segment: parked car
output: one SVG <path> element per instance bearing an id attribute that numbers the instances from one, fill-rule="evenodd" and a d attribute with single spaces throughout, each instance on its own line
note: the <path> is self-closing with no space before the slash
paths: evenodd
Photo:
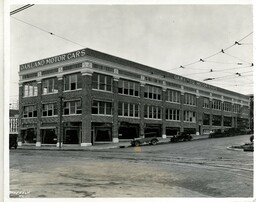
<path id="1" fill-rule="evenodd" d="M 9 134 L 9 148 L 10 150 L 13 146 L 16 150 L 18 145 L 17 141 L 18 135 L 16 134 Z"/>
<path id="2" fill-rule="evenodd" d="M 251 135 L 250 138 L 250 142 L 253 142 L 254 140 L 254 135 Z"/>
<path id="3" fill-rule="evenodd" d="M 191 141 L 192 140 L 192 136 L 186 132 L 180 132 L 182 133 L 178 133 L 178 134 L 173 136 L 173 137 L 170 138 L 170 142 L 174 142 L 185 141 Z"/>
<path id="4" fill-rule="evenodd" d="M 155 133 L 147 133 L 146 132 L 145 137 L 141 138 L 135 138 L 131 141 L 131 145 L 134 146 L 139 146 L 143 144 L 147 144 L 156 145 L 159 141 L 159 139 L 157 138 Z"/>

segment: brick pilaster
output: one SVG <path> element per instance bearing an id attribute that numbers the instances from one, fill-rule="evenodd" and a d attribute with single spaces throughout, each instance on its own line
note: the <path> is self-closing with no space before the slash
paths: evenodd
<path id="1" fill-rule="evenodd" d="M 166 115 L 165 117 L 166 109 L 166 104 L 167 96 L 167 92 L 166 88 L 163 88 L 162 93 L 162 138 L 166 138 Z"/>
<path id="2" fill-rule="evenodd" d="M 58 121 L 59 119 L 58 123 L 57 140 L 57 147 L 62 146 L 63 142 L 64 131 L 63 128 L 63 120 L 62 122 L 63 118 L 63 89 L 64 87 L 63 76 L 59 76 L 58 79 L 58 98 L 57 102 L 58 114 L 58 118 L 59 116 Z"/>
<path id="3" fill-rule="evenodd" d="M 112 96 L 114 96 L 113 101 L 114 99 L 113 104 L 113 117 L 112 134 L 112 138 L 113 142 L 119 142 L 118 135 L 119 124 L 118 123 L 118 78 L 115 78 L 114 76 L 113 85 L 113 91 L 114 95 Z"/>
<path id="4" fill-rule="evenodd" d="M 213 102 L 212 97 L 209 101 L 210 117 L 210 131 L 212 131 L 212 127 L 213 113 L 213 108 L 212 110 L 213 106 Z"/>
<path id="5" fill-rule="evenodd" d="M 140 137 L 144 137 L 144 124 L 145 126 L 144 119 L 144 89 L 145 83 L 141 83 L 140 86 Z"/>
<path id="6" fill-rule="evenodd" d="M 221 101 L 221 130 L 224 131 L 224 109 L 223 106 L 224 108 L 224 103 L 225 102 Z"/>
<path id="7" fill-rule="evenodd" d="M 92 145 L 94 141 L 94 137 L 91 137 L 91 127 L 92 127 L 91 123 L 92 115 L 91 116 L 92 101 L 91 97 L 92 97 L 91 93 L 92 85 L 92 72 L 90 71 L 85 71 L 83 72 L 82 73 L 82 131 L 81 146 L 90 146 Z"/>
<path id="8" fill-rule="evenodd" d="M 36 146 L 41 146 L 41 132 L 40 128 L 41 126 L 41 122 L 42 106 L 41 100 L 42 94 L 42 84 L 41 80 L 38 80 L 37 83 L 38 94 L 37 97 L 37 121 L 38 119 L 37 123 L 36 136 Z"/>
<path id="9" fill-rule="evenodd" d="M 184 94 L 184 92 L 181 92 L 180 103 L 180 113 L 181 111 L 180 118 L 180 132 L 184 132 L 184 104 L 185 100 L 183 99 L 185 99 Z"/>

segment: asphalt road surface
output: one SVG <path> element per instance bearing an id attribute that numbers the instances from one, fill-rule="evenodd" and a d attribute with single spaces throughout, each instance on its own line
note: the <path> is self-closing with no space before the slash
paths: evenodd
<path id="1" fill-rule="evenodd" d="M 60 151 L 38 150 L 10 150 L 10 197 L 28 198 L 35 197 L 63 198 L 100 197 L 219 197 L 253 197 L 253 152 L 248 152 L 228 150 L 227 147 L 233 145 L 241 145 L 249 141 L 249 135 L 242 136 L 202 140 L 158 145 L 91 151 Z"/>

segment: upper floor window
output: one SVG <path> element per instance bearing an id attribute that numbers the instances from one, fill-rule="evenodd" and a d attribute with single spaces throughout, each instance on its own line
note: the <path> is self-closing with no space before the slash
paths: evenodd
<path id="1" fill-rule="evenodd" d="M 118 105 L 118 114 L 119 116 L 134 117 L 139 117 L 139 105 L 137 104 L 123 102 L 119 102 Z"/>
<path id="2" fill-rule="evenodd" d="M 55 93 L 59 92 L 58 91 L 57 82 L 57 78 L 55 77 L 56 78 L 51 78 L 42 80 L 42 94 Z"/>
<path id="3" fill-rule="evenodd" d="M 111 92 L 112 90 L 113 80 L 111 76 L 95 73 L 93 73 L 92 78 L 92 88 L 95 89 L 106 91 L 107 91 Z"/>
<path id="4" fill-rule="evenodd" d="M 68 115 L 81 114 L 82 112 L 81 102 L 80 100 L 76 100 L 74 101 L 65 101 L 64 104 L 64 115 Z"/>
<path id="5" fill-rule="evenodd" d="M 210 104 L 209 105 L 210 101 L 209 98 L 203 98 L 203 108 L 209 108 Z"/>
<path id="6" fill-rule="evenodd" d="M 71 90 L 81 89 L 82 87 L 82 77 L 81 73 L 77 73 L 75 74 L 65 75 L 64 78 L 64 91 Z"/>
<path id="7" fill-rule="evenodd" d="M 212 108 L 217 110 L 221 110 L 221 101 L 219 100 L 213 100 L 212 104 Z"/>
<path id="8" fill-rule="evenodd" d="M 162 98 L 161 99 L 162 95 L 162 89 L 159 87 L 147 85 L 145 85 L 144 90 L 144 97 L 147 98 L 157 100 L 161 100 Z"/>
<path id="9" fill-rule="evenodd" d="M 162 110 L 160 106 L 156 106 L 146 105 L 144 107 L 144 116 L 145 118 L 156 119 L 162 119 Z"/>
<path id="10" fill-rule="evenodd" d="M 37 117 L 37 107 L 34 105 L 30 105 L 32 106 L 24 106 L 23 111 L 23 116 L 24 118 L 33 117 Z"/>
<path id="11" fill-rule="evenodd" d="M 94 100 L 92 106 L 92 114 L 108 115 L 112 115 L 112 102 L 98 101 Z"/>
<path id="12" fill-rule="evenodd" d="M 166 120 L 170 120 L 179 121 L 180 119 L 180 110 L 176 109 L 166 109 Z"/>
<path id="13" fill-rule="evenodd" d="M 237 113 L 240 112 L 241 106 L 238 104 L 234 104 L 233 107 L 233 112 Z"/>
<path id="14" fill-rule="evenodd" d="M 171 90 L 168 89 L 167 92 L 167 101 L 173 102 L 176 103 L 180 103 L 180 95 L 181 95 L 179 91 Z"/>
<path id="15" fill-rule="evenodd" d="M 196 112 L 190 111 L 184 111 L 184 121 L 186 122 L 190 122 L 195 123 L 196 121 Z"/>
<path id="16" fill-rule="evenodd" d="M 53 116 L 57 115 L 57 104 L 55 103 L 52 103 L 48 104 L 43 104 L 42 109 L 42 116 Z"/>
<path id="17" fill-rule="evenodd" d="M 223 105 L 223 110 L 226 111 L 230 112 L 232 109 L 232 104 L 228 102 L 224 102 Z"/>
<path id="18" fill-rule="evenodd" d="M 128 95 L 135 96 L 139 96 L 139 90 L 140 84 L 136 82 L 129 81 L 120 79 L 118 82 L 118 93 Z"/>
<path id="19" fill-rule="evenodd" d="M 23 88 L 23 96 L 26 97 L 36 96 L 38 95 L 38 91 L 37 82 L 35 81 L 32 82 L 24 83 Z"/>
<path id="20" fill-rule="evenodd" d="M 196 104 L 196 96 L 192 94 L 185 93 L 184 96 L 184 104 L 189 105 L 195 106 Z"/>

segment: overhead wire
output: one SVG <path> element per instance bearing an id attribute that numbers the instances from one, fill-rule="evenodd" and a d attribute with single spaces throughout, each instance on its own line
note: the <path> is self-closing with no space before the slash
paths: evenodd
<path id="1" fill-rule="evenodd" d="M 10 12 L 10 15 L 13 15 L 24 10 L 29 8 L 35 5 L 33 4 L 28 4 L 24 6 L 14 10 Z"/>
<path id="2" fill-rule="evenodd" d="M 57 37 L 61 39 L 77 45 L 81 47 L 85 48 L 87 47 L 83 45 L 71 40 L 61 36 L 49 31 L 37 26 L 32 24 L 19 19 L 12 16 L 12 18 L 18 21 L 33 27 L 40 30 L 53 36 Z"/>
<path id="3" fill-rule="evenodd" d="M 220 70 L 216 70 L 210 69 L 210 71 L 204 72 L 200 72 L 188 74 L 182 75 L 184 76 L 188 76 L 198 74 L 212 73 L 219 72 L 224 72 L 229 70 L 240 69 L 252 67 L 252 65 L 248 66 L 238 67 L 233 68 L 229 68 Z M 228 73 L 230 73 L 229 71 Z"/>
<path id="4" fill-rule="evenodd" d="M 231 57 L 235 58 L 248 63 L 250 63 L 244 60 L 242 60 L 242 59 L 235 56 L 230 55 L 224 52 L 227 50 L 233 47 L 233 46 L 241 44 L 242 43 L 238 43 L 243 40 L 252 34 L 254 32 L 251 32 L 239 40 L 237 41 L 235 41 L 235 43 L 223 49 L 220 50 L 222 51 L 219 51 L 211 55 L 204 58 L 191 63 L 189 63 L 185 65 L 180 65 L 180 67 L 178 67 L 183 69 L 188 66 L 201 62 L 205 62 L 205 60 L 215 56 L 221 53 L 224 53 L 230 56 Z M 175 68 L 167 70 L 168 71 L 175 70 L 173 69 L 177 69 L 179 68 Z"/>

